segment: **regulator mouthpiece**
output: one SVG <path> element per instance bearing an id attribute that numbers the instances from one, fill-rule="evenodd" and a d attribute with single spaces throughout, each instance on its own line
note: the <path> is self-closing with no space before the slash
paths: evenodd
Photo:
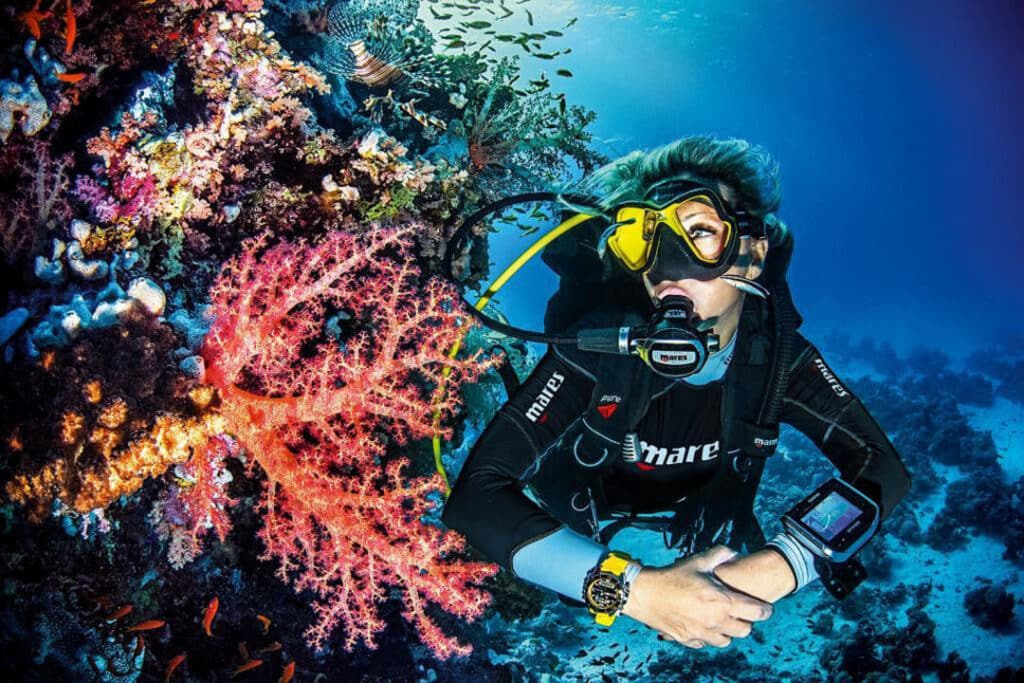
<path id="1" fill-rule="evenodd" d="M 657 374 L 673 379 L 683 378 L 700 372 L 711 353 L 719 350 L 719 337 L 708 330 L 698 330 L 697 325 L 701 320 L 694 314 L 694 305 L 690 299 L 681 295 L 669 295 L 660 300 L 647 325 L 642 326 L 583 330 L 579 332 L 577 341 L 579 349 L 598 352 L 636 355 Z"/>

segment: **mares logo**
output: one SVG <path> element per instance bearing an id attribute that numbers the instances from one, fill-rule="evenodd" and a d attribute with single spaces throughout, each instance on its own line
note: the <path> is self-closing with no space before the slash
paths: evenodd
<path id="1" fill-rule="evenodd" d="M 839 397 L 844 397 L 848 395 L 848 393 L 839 382 L 828 368 L 820 357 L 815 359 L 814 363 L 818 368 L 824 378 Z"/>
<path id="2" fill-rule="evenodd" d="M 604 419 L 609 419 L 616 410 L 621 402 L 621 397 L 617 395 L 612 395 L 604 394 L 596 408 Z"/>
<path id="3" fill-rule="evenodd" d="M 555 371 L 538 396 L 525 413 L 528 419 L 533 422 L 537 422 L 566 378 L 560 373 Z"/>
<path id="4" fill-rule="evenodd" d="M 635 462 L 639 469 L 648 471 L 660 466 L 668 466 L 695 462 L 698 458 L 701 462 L 715 459 L 719 455 L 720 445 L 718 440 L 710 443 L 676 447 L 671 449 L 667 447 L 659 447 L 642 440 L 640 452 L 630 456 L 624 454 L 623 459 L 628 462 Z"/>

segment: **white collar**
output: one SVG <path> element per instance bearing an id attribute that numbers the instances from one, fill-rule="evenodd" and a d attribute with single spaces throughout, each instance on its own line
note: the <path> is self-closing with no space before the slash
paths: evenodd
<path id="1" fill-rule="evenodd" d="M 677 380 L 696 386 L 702 386 L 723 379 L 732 358 L 739 330 L 737 329 L 734 333 L 729 343 L 719 351 L 711 353 L 704 366 L 698 373 Z"/>

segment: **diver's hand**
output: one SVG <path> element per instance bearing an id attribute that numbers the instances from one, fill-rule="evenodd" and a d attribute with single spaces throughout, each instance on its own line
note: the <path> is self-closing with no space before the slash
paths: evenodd
<path id="1" fill-rule="evenodd" d="M 633 580 L 623 613 L 658 631 L 664 636 L 688 647 L 699 648 L 707 644 L 722 648 L 729 645 L 732 638 L 741 638 L 750 635 L 753 622 L 767 620 L 773 613 L 772 605 L 729 588 L 715 577 L 713 571 L 716 566 L 733 558 L 738 553 L 723 545 L 717 545 L 704 552 L 683 558 L 671 565 L 663 567 L 644 567 Z"/>
<path id="2" fill-rule="evenodd" d="M 788 563 L 779 552 L 768 548 L 746 555 L 738 556 L 719 565 L 714 569 L 715 576 L 728 587 L 771 603 L 791 594 L 796 587 L 796 578 Z"/>

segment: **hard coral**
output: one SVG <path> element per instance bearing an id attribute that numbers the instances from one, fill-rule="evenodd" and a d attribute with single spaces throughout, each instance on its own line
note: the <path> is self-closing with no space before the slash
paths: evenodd
<path id="1" fill-rule="evenodd" d="M 26 136 L 34 136 L 50 122 L 51 112 L 47 103 L 42 94 L 34 77 L 30 75 L 21 81 L 10 79 L 0 80 L 0 141 L 6 142 L 17 124 Z"/>
<path id="2" fill-rule="evenodd" d="M 0 365 L 0 381 L 7 390 L 0 397 L 0 432 L 7 443 L 19 443 L 15 474 L 3 485 L 7 498 L 26 506 L 29 517 L 37 522 L 49 514 L 55 497 L 79 513 L 105 506 L 122 494 L 134 492 L 149 476 L 157 476 L 173 463 L 187 460 L 190 446 L 201 441 L 199 434 L 217 432 L 217 420 L 188 396 L 196 382 L 179 375 L 171 353 L 181 344 L 178 336 L 165 325 L 146 316 L 128 317 L 120 327 L 84 330 L 70 347 L 44 350 L 34 365 Z"/>

